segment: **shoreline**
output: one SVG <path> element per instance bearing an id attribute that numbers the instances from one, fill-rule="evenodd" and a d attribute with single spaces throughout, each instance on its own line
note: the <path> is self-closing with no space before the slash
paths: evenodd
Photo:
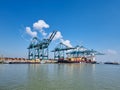
<path id="1" fill-rule="evenodd" d="M 22 59 L 20 60 L 16 59 L 12 60 L 8 60 L 2 59 L 4 60 L 0 60 L 0 64 L 75 64 L 71 62 L 72 63 L 66 62 L 68 63 L 64 62 L 59 62 L 55 60 L 49 59 L 51 60 L 34 60 Z M 120 65 L 120 63 L 118 62 L 104 62 L 100 63 L 96 62 L 96 63 L 87 63 L 89 64 L 101 64 L 114 65 Z M 86 63 L 88 62 L 75 62 L 78 63 Z"/>

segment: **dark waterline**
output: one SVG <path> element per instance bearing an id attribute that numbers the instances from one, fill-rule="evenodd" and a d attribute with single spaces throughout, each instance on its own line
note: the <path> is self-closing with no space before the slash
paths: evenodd
<path id="1" fill-rule="evenodd" d="M 120 90 L 120 65 L 113 65 L 95 64 L 0 64 L 0 90 Z"/>

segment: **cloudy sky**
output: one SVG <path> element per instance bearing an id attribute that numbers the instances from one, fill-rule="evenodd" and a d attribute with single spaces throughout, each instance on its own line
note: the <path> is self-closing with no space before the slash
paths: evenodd
<path id="1" fill-rule="evenodd" d="M 120 39 L 119 41 L 120 35 L 120 1 L 118 0 L 0 0 L 0 55 L 2 55 L 12 57 L 27 57 L 27 48 L 29 44 L 32 37 L 37 36 L 41 39 L 46 37 L 50 35 L 50 34 L 53 30 L 57 30 L 59 31 L 57 34 L 56 39 L 59 39 L 58 38 L 63 42 L 70 46 L 74 46 L 78 44 L 84 45 L 85 47 L 106 53 L 107 54 L 103 56 L 99 56 L 99 59 L 108 61 L 111 60 L 116 61 L 120 61 Z M 53 41 L 50 46 L 51 51 L 54 47 L 56 43 L 59 43 Z"/>

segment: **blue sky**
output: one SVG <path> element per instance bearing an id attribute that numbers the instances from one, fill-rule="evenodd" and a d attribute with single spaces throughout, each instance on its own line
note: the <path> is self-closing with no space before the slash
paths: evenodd
<path id="1" fill-rule="evenodd" d="M 120 35 L 120 1 L 118 0 L 0 0 L 0 55 L 2 55 L 12 57 L 27 57 L 27 48 L 30 42 L 25 40 L 21 37 L 21 35 L 25 35 L 25 38 L 30 39 L 30 37 L 25 34 L 25 29 L 26 25 L 32 27 L 33 23 L 37 22 L 39 20 L 44 20 L 50 27 L 44 30 L 48 33 L 54 30 L 59 30 L 62 34 L 63 38 L 66 40 L 70 40 L 72 45 L 74 46 L 78 44 L 77 42 L 82 42 L 82 44 L 88 48 L 90 48 L 110 54 L 105 56 L 101 56 L 102 59 L 108 58 L 113 60 L 113 59 L 117 61 L 120 60 L 120 55 L 119 57 L 120 51 L 120 39 L 119 41 Z M 51 44 L 51 48 L 52 50 L 52 46 Z"/>

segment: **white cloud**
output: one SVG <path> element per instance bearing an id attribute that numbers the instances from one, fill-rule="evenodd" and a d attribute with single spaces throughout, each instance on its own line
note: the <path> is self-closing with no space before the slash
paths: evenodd
<path id="1" fill-rule="evenodd" d="M 54 40 L 60 39 L 64 36 L 62 36 L 60 31 L 58 31 L 53 39 Z"/>
<path id="2" fill-rule="evenodd" d="M 64 36 L 62 36 L 60 31 L 57 31 L 57 32 L 53 39 L 54 41 L 62 38 Z M 48 38 L 51 36 L 52 32 L 50 34 L 49 32 Z"/>
<path id="3" fill-rule="evenodd" d="M 69 40 L 64 40 L 62 35 L 60 31 L 57 31 L 57 32 L 54 38 L 53 37 L 54 42 L 56 40 L 60 40 L 60 42 L 61 42 L 65 45 L 69 47 L 73 47 L 72 46 Z M 49 38 L 52 33 L 51 32 L 48 36 L 48 38 Z"/>
<path id="4" fill-rule="evenodd" d="M 117 51 L 110 49 L 109 48 L 106 52 L 106 54 L 112 55 L 116 55 L 117 53 Z"/>
<path id="5" fill-rule="evenodd" d="M 112 49 L 106 49 L 108 50 L 104 50 L 102 51 L 106 54 L 101 56 L 102 55 L 98 55 L 97 58 L 98 61 L 107 62 L 115 62 L 113 61 L 118 62 L 120 62 L 120 55 L 119 57 L 120 51 L 118 49 L 117 51 Z"/>
<path id="6" fill-rule="evenodd" d="M 47 34 L 43 29 L 44 28 L 49 28 L 49 25 L 43 20 L 38 20 L 38 22 L 36 22 L 33 24 L 33 28 L 40 31 L 40 33 L 44 36 L 48 35 Z"/>
<path id="7" fill-rule="evenodd" d="M 26 33 L 33 37 L 37 37 L 37 32 L 34 31 L 32 32 L 30 27 L 26 27 Z"/>
<path id="8" fill-rule="evenodd" d="M 72 46 L 69 40 L 60 39 L 62 43 L 69 47 L 73 47 Z"/>
<path id="9" fill-rule="evenodd" d="M 34 23 L 33 26 L 36 30 L 37 29 L 49 28 L 49 25 L 43 20 L 38 20 L 38 22 Z"/>

